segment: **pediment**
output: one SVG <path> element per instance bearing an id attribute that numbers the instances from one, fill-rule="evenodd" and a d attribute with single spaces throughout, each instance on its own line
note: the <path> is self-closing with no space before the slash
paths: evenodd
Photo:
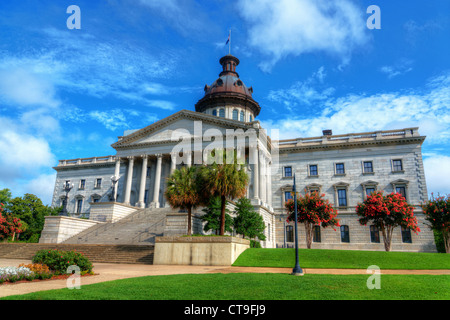
<path id="1" fill-rule="evenodd" d="M 126 136 L 119 138 L 118 142 L 111 144 L 113 148 L 117 149 L 125 147 L 165 143 L 173 141 L 173 137 L 179 136 L 182 134 L 188 133 L 194 137 L 201 135 L 205 136 L 210 135 L 215 135 L 220 132 L 221 134 L 225 135 L 227 129 L 242 129 L 245 131 L 253 126 L 252 125 L 237 121 L 218 117 L 197 112 L 183 110 L 134 132 Z"/>

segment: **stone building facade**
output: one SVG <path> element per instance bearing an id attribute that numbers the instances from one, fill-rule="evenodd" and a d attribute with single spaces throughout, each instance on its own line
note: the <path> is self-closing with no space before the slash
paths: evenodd
<path id="1" fill-rule="evenodd" d="M 93 203 L 114 201 L 137 208 L 163 208 L 168 206 L 164 196 L 166 179 L 174 169 L 184 165 L 201 165 L 206 162 L 211 150 L 220 146 L 228 150 L 238 147 L 250 179 L 247 196 L 265 221 L 267 240 L 262 243 L 264 247 L 284 247 L 293 245 L 293 224 L 286 223 L 285 201 L 292 197 L 293 177 L 295 173 L 298 192 L 319 191 L 338 208 L 341 229 L 315 229 L 313 248 L 384 250 L 381 234 L 369 226 L 361 226 L 356 219 L 355 207 L 370 191 L 379 190 L 402 193 L 410 204 L 416 206 L 416 214 L 422 231 L 417 235 L 407 230 L 395 230 L 392 249 L 406 251 L 435 251 L 433 234 L 425 225 L 419 204 L 427 200 L 427 190 L 422 160 L 421 145 L 426 137 L 420 135 L 416 128 L 337 135 L 326 129 L 321 137 L 273 140 L 256 119 L 261 108 L 252 97 L 253 89 L 243 83 L 236 71 L 239 61 L 235 56 L 227 55 L 220 60 L 223 69 L 216 81 L 205 87 L 205 95 L 195 106 L 196 111 L 182 110 L 144 128 L 126 134 L 111 146 L 117 151 L 115 155 L 82 159 L 63 160 L 54 168 L 57 172 L 52 206 L 61 206 L 66 196 L 63 185 L 67 182 L 73 186 L 68 195 L 68 209 L 75 217 L 88 216 Z M 299 224 L 299 244 L 305 246 L 304 230 Z"/>

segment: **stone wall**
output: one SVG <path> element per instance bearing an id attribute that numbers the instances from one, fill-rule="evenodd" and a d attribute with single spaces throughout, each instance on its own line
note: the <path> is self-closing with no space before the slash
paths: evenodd
<path id="1" fill-rule="evenodd" d="M 139 208 L 126 205 L 122 203 L 112 202 L 98 202 L 96 203 L 91 203 L 90 215 L 90 219 L 95 221 L 106 222 L 115 222 L 121 219 L 138 210 Z"/>
<path id="2" fill-rule="evenodd" d="M 336 226 L 335 231 L 332 227 L 324 228 L 320 228 L 321 232 L 321 242 L 312 242 L 312 249 L 332 249 L 355 250 L 366 250 L 385 251 L 381 230 L 379 234 L 380 243 L 375 243 L 371 242 L 370 231 L 370 225 L 364 226 L 359 223 L 357 214 L 348 214 L 339 214 L 338 217 L 340 225 L 347 225 L 349 228 L 349 243 L 342 242 L 340 228 Z M 425 225 L 424 214 L 416 213 L 421 231 L 417 234 L 411 231 L 411 243 L 404 243 L 402 240 L 401 228 L 394 229 L 391 250 L 392 251 L 427 252 L 437 252 L 433 232 Z M 286 223 L 286 215 L 279 215 L 276 220 L 276 233 L 277 241 L 276 246 L 281 247 L 285 246 L 294 247 L 294 242 L 289 242 L 285 241 L 285 228 L 289 225 L 294 227 L 293 222 Z M 298 223 L 298 243 L 300 248 L 306 248 L 306 242 L 304 224 Z"/>
<path id="3" fill-rule="evenodd" d="M 39 243 L 60 243 L 77 234 L 88 228 L 103 222 L 84 219 L 81 219 L 63 216 L 46 216 L 45 219 L 44 227 L 39 240 Z"/>
<path id="4" fill-rule="evenodd" d="M 222 237 L 212 236 L 205 236 L 201 237 L 156 237 L 155 246 L 154 265 L 188 265 L 231 266 L 240 254 L 244 251 L 249 248 L 249 240 L 226 236 Z"/>

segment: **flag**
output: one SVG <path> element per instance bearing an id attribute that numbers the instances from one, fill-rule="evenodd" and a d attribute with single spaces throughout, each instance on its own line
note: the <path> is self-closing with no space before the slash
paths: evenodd
<path id="1" fill-rule="evenodd" d="M 230 35 L 229 35 L 225 45 L 227 45 L 229 43 L 230 39 Z"/>

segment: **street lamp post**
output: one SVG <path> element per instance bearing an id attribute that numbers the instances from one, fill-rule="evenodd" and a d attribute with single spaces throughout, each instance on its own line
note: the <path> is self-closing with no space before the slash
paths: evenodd
<path id="1" fill-rule="evenodd" d="M 297 213 L 297 200 L 296 189 L 295 176 L 295 172 L 294 174 L 293 180 L 294 206 L 294 215 L 295 221 L 294 225 L 295 227 L 295 253 L 296 259 L 295 266 L 291 274 L 294 275 L 301 276 L 304 274 L 299 264 L 298 243 L 298 233 L 297 226 L 298 222 Z"/>
<path id="2" fill-rule="evenodd" d="M 74 185 L 70 183 L 70 180 L 67 180 L 63 186 L 65 188 L 63 189 L 66 193 L 64 203 L 63 210 L 61 214 L 63 216 L 68 216 L 68 212 L 67 208 L 68 202 L 68 195 L 70 191 L 73 187 Z"/>

